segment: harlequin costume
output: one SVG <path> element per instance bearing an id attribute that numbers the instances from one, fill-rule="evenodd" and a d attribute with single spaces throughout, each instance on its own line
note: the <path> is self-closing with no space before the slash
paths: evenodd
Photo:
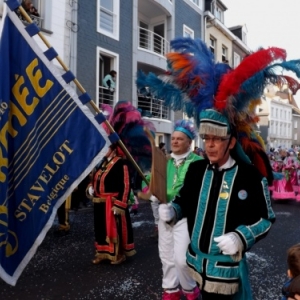
<path id="1" fill-rule="evenodd" d="M 95 245 L 96 253 L 92 264 L 97 264 L 106 259 L 110 260 L 112 264 L 122 263 L 128 256 L 132 256 L 136 253 L 134 243 L 132 226 L 128 207 L 130 194 L 132 188 L 131 181 L 134 171 L 132 166 L 125 156 L 123 152 L 115 142 L 110 147 L 109 151 L 95 171 L 93 177 L 93 181 L 87 188 L 94 204 L 94 219 Z M 116 104 L 113 112 L 108 117 L 110 123 L 120 137 L 127 149 L 141 165 L 151 165 L 151 145 L 144 132 L 143 127 L 148 126 L 153 132 L 154 128 L 150 123 L 146 123 L 142 121 L 140 112 L 127 101 L 121 101 Z M 135 141 L 131 138 L 131 134 L 136 137 Z M 139 140 L 139 147 L 136 144 Z M 133 145 L 135 149 L 131 148 Z"/>
<path id="2" fill-rule="evenodd" d="M 275 73 L 278 68 L 294 71 L 297 77 L 300 73 L 299 61 L 286 61 L 286 50 L 277 48 L 260 49 L 248 56 L 234 69 L 225 64 L 215 62 L 214 57 L 209 48 L 200 39 L 178 38 L 170 42 L 173 52 L 167 54 L 169 68 L 165 74 L 159 75 L 138 73 L 137 84 L 141 93 L 145 90 L 160 99 L 164 99 L 164 104 L 176 110 L 183 110 L 200 125 L 200 133 L 220 137 L 234 137 L 237 141 L 234 148 L 229 152 L 231 156 L 221 169 L 216 169 L 205 161 L 199 161 L 191 163 L 182 187 L 171 206 L 164 204 L 160 204 L 160 210 L 166 221 L 175 214 L 175 221 L 187 216 L 191 241 L 187 254 L 187 261 L 203 292 L 203 299 L 234 299 L 252 299 L 248 276 L 245 252 L 249 250 L 258 240 L 266 235 L 275 219 L 274 213 L 271 207 L 268 185 L 273 185 L 273 172 L 262 140 L 255 130 L 258 119 L 256 109 L 266 86 L 270 83 L 279 84 L 287 84 L 294 95 L 300 87 L 297 81 L 291 77 Z M 236 255 L 227 255 L 222 249 L 231 241 L 240 247 Z M 251 184 L 241 179 L 251 177 Z"/>

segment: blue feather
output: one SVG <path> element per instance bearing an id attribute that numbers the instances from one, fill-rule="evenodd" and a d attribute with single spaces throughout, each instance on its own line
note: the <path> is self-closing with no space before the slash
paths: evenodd
<path id="1" fill-rule="evenodd" d="M 205 42 L 199 39 L 183 38 L 177 38 L 171 41 L 171 45 L 172 49 L 184 55 L 184 59 L 190 61 L 190 65 L 194 69 L 190 72 L 185 73 L 180 70 L 175 71 L 172 67 L 172 62 L 168 59 L 168 75 L 163 75 L 163 77 L 157 76 L 150 72 L 147 76 L 141 72 L 138 73 L 136 83 L 139 90 L 143 93 L 149 93 L 159 98 L 164 100 L 164 104 L 174 110 L 184 110 L 190 118 L 193 116 L 195 120 L 199 120 L 199 112 L 205 109 L 213 107 L 214 95 L 217 90 L 220 81 L 223 75 L 231 69 L 227 64 L 219 63 L 215 64 L 214 57 L 210 49 L 206 46 Z M 201 82 L 199 86 L 195 86 L 194 82 L 195 78 L 200 78 Z M 181 86 L 177 85 L 182 82 Z"/>
<path id="2" fill-rule="evenodd" d="M 137 78 L 136 82 L 137 86 L 141 93 L 147 94 L 151 94 L 153 96 L 163 100 L 165 105 L 176 111 L 183 109 L 184 102 L 183 100 L 184 96 L 181 90 L 179 90 L 176 86 L 161 79 L 154 74 L 150 72 L 147 76 L 141 71 L 137 74 Z"/>
<path id="3" fill-rule="evenodd" d="M 192 76 L 201 78 L 202 83 L 198 89 L 196 94 L 189 99 L 192 104 L 188 103 L 185 104 L 185 110 L 189 116 L 194 116 L 197 121 L 199 112 L 202 110 L 213 107 L 213 97 L 217 89 L 221 76 L 227 72 L 231 68 L 227 65 L 223 64 L 215 64 L 213 55 L 210 49 L 206 46 L 205 42 L 199 39 L 183 38 L 178 38 L 170 42 L 171 46 L 174 50 L 184 54 L 193 54 L 190 57 L 191 63 L 194 67 Z"/>

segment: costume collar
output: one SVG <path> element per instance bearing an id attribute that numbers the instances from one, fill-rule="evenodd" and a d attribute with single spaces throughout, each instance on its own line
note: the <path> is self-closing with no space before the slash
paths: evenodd
<path id="1" fill-rule="evenodd" d="M 226 169 L 230 168 L 234 165 L 236 161 L 230 156 L 229 157 L 225 164 L 224 164 L 220 167 L 217 169 L 220 171 L 224 169 Z"/>
<path id="2" fill-rule="evenodd" d="M 171 155 L 171 156 L 174 160 L 176 165 L 177 165 L 183 161 L 191 152 L 191 150 L 188 150 L 187 152 L 183 154 L 177 155 L 172 152 Z"/>

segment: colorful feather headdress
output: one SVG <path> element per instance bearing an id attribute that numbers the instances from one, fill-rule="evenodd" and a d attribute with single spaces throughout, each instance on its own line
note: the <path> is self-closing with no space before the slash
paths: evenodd
<path id="1" fill-rule="evenodd" d="M 208 109 L 216 110 L 216 115 L 220 114 L 226 118 L 229 127 L 237 134 L 238 141 L 249 158 L 260 170 L 263 175 L 270 178 L 270 171 L 268 159 L 265 151 L 263 142 L 254 129 L 259 119 L 256 113 L 256 108 L 259 103 L 265 87 L 271 83 L 279 85 L 287 84 L 294 94 L 299 88 L 298 82 L 292 78 L 278 73 L 285 70 L 294 72 L 299 79 L 300 75 L 300 60 L 286 61 L 286 50 L 274 47 L 259 50 L 245 58 L 235 69 L 231 69 L 227 64 L 215 62 L 213 54 L 203 41 L 199 39 L 183 38 L 178 38 L 171 41 L 172 52 L 167 54 L 168 71 L 158 76 L 152 73 L 146 75 L 139 70 L 136 83 L 140 92 L 147 87 L 148 92 L 160 99 L 164 99 L 165 104 L 174 110 L 184 110 L 189 117 L 193 117 L 198 127 L 203 117 L 200 113 Z"/>
<path id="2" fill-rule="evenodd" d="M 175 123 L 174 127 L 174 131 L 178 131 L 182 132 L 188 136 L 191 140 L 194 140 L 196 136 L 195 128 L 193 123 L 191 121 L 187 120 L 177 120 Z"/>
<path id="3" fill-rule="evenodd" d="M 147 127 L 154 136 L 156 131 L 154 126 L 151 122 L 143 120 L 140 111 L 131 104 L 131 102 L 122 100 L 118 102 L 113 109 L 107 105 L 102 105 L 102 110 L 107 116 L 109 122 L 119 136 L 125 146 L 143 172 L 147 172 L 151 169 L 152 155 L 151 145 L 149 140 L 144 130 L 144 127 Z M 105 129 L 109 134 L 110 132 L 106 127 Z M 134 172 L 133 167 L 129 171 Z M 117 150 L 121 152 L 121 148 Z"/>

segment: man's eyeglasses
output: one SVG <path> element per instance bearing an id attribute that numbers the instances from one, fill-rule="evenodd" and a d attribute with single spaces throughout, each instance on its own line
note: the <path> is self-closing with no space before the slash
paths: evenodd
<path id="1" fill-rule="evenodd" d="M 231 137 L 219 137 L 217 136 L 209 137 L 205 135 L 201 135 L 201 137 L 204 143 L 205 142 L 213 142 L 215 144 L 219 144 L 224 141 L 227 140 L 231 139 L 229 138 Z"/>

